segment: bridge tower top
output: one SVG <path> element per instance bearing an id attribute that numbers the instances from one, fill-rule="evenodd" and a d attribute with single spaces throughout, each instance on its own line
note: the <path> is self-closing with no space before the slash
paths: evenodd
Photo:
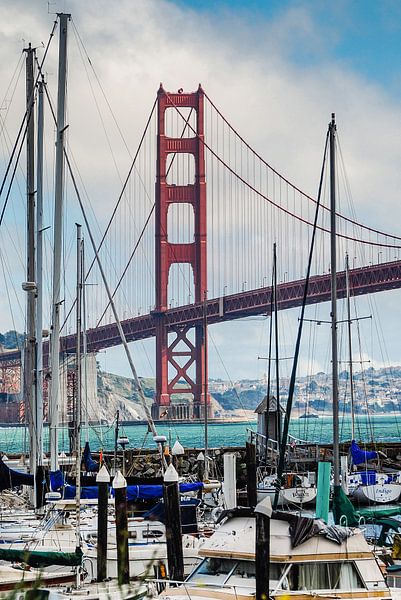
<path id="1" fill-rule="evenodd" d="M 156 406 L 170 406 L 170 395 L 174 393 L 192 393 L 195 416 L 201 417 L 201 408 L 204 404 L 204 389 L 207 384 L 207 372 L 206 331 L 202 325 L 195 326 L 195 343 L 190 339 L 188 327 L 176 328 L 176 339 L 169 345 L 164 315 L 168 307 L 168 286 L 170 267 L 174 264 L 189 263 L 192 268 L 195 302 L 200 303 L 206 299 L 207 291 L 207 241 L 206 196 L 204 141 L 204 93 L 200 84 L 197 92 L 185 93 L 181 88 L 175 93 L 168 93 L 161 84 L 158 93 L 158 114 L 155 223 L 156 305 L 155 313 L 158 317 L 158 325 L 156 331 Z M 168 214 L 173 204 L 188 204 L 192 207 L 194 240 L 187 242 L 180 241 L 172 243 L 168 237 Z M 193 180 L 181 181 L 168 180 L 169 171 L 178 154 L 193 156 L 194 170 Z M 181 117 L 182 134 L 178 137 L 169 137 L 166 133 L 166 112 L 171 109 Z M 180 109 L 191 109 L 187 119 Z M 175 373 L 170 382 L 169 375 L 169 365 Z M 190 116 L 195 112 L 195 121 Z M 192 374 L 195 368 L 195 378 Z"/>

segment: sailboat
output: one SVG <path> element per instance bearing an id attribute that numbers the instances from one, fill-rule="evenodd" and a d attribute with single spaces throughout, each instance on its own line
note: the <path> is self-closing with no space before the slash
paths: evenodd
<path id="1" fill-rule="evenodd" d="M 376 465 L 369 466 L 370 461 L 379 461 L 379 453 L 375 451 L 367 451 L 360 448 L 355 440 L 355 423 L 356 417 L 355 413 L 352 345 L 350 295 L 349 264 L 349 257 L 346 253 L 345 262 L 348 339 L 349 379 L 351 414 L 351 428 L 350 467 L 349 473 L 344 473 L 344 486 L 351 499 L 359 504 L 384 504 L 398 501 L 401 495 L 401 473 L 396 470 L 383 471 Z"/>
<path id="2" fill-rule="evenodd" d="M 282 410 L 280 404 L 279 353 L 277 290 L 277 248 L 274 242 L 273 249 L 273 265 L 271 310 L 272 320 L 274 310 L 275 347 L 276 398 L 270 395 L 270 387 L 272 332 L 273 328 L 271 323 L 269 339 L 268 376 L 267 394 L 265 398 L 255 411 L 263 422 L 264 435 L 261 444 L 257 444 L 260 448 L 259 455 L 264 454 L 264 462 L 267 463 L 268 446 L 275 445 L 276 451 L 272 467 L 260 466 L 257 470 L 257 500 L 262 501 L 267 495 L 273 500 L 276 495 L 277 486 L 279 485 L 279 490 L 277 502 L 277 506 L 302 506 L 314 503 L 317 495 L 315 472 L 302 472 L 287 470 L 281 475 L 279 483 L 277 479 L 277 454 L 282 443 Z M 274 431 L 274 440 L 270 439 L 269 428 Z M 268 422 L 273 419 L 273 428 Z"/>
<path id="3" fill-rule="evenodd" d="M 315 596 L 322 598 L 391 598 L 391 594 L 377 560 L 360 530 L 337 526 L 328 526 L 311 518 L 273 511 L 269 520 L 269 551 L 267 568 L 269 575 L 269 597 L 276 598 L 286 596 L 294 599 Z M 221 600 L 238 598 L 249 600 L 256 596 L 255 539 L 255 515 L 242 509 L 221 516 L 221 520 L 227 519 L 205 544 L 200 553 L 205 559 L 185 582 L 174 589 L 169 587 L 157 597 L 172 600 L 187 599 L 207 600 L 212 597 Z M 331 263 L 331 313 L 333 428 L 333 451 L 334 503 L 336 522 L 339 516 L 336 506 L 341 499 L 339 437 L 337 333 L 336 228 L 335 139 L 336 131 L 335 114 L 329 123 L 328 137 L 330 148 Z M 287 407 L 283 439 L 287 437 L 290 407 Z M 299 326 L 296 347 L 296 357 L 299 350 L 302 328 L 302 319 Z M 284 464 L 284 453 L 281 447 L 279 474 Z M 294 360 L 291 382 L 295 383 L 296 360 Z M 277 506 L 279 493 L 277 489 L 274 502 Z M 308 282 L 310 264 L 310 260 L 306 277 Z M 309 256 L 313 250 L 313 237 Z M 306 284 L 304 300 L 307 292 Z"/>
<path id="4" fill-rule="evenodd" d="M 352 440 L 350 451 L 352 464 L 350 472 L 346 474 L 346 488 L 351 499 L 357 503 L 362 504 L 384 504 L 397 502 L 401 495 L 401 475 L 399 471 L 395 470 L 390 470 L 387 472 L 379 470 L 375 467 L 368 467 L 369 461 L 378 459 L 378 453 L 375 451 L 367 451 L 360 448 L 356 442 Z"/>

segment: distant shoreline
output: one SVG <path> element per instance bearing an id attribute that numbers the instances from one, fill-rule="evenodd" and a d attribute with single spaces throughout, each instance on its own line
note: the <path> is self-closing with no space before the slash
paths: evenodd
<path id="1" fill-rule="evenodd" d="M 255 425 L 257 421 L 256 416 L 253 412 L 248 418 L 246 417 L 233 416 L 233 417 L 209 419 L 208 425 L 243 425 L 247 424 L 251 425 Z M 155 420 L 155 425 L 171 427 L 173 425 L 199 426 L 204 424 L 204 419 L 198 420 Z M 308 421 L 315 422 L 319 420 L 331 420 L 333 416 L 326 413 L 317 412 L 311 413 L 319 417 L 315 419 L 311 418 L 300 418 L 306 413 L 303 411 L 293 411 L 291 415 L 292 419 L 302 422 Z M 356 414 L 354 418 L 357 419 L 401 417 L 401 412 L 392 412 L 390 413 Z M 147 420 L 123 420 L 119 422 L 121 426 L 148 426 Z M 15 428 L 24 428 L 28 426 L 24 423 L 0 423 L 0 429 Z M 111 424 L 109 423 L 90 422 L 88 427 L 101 427 L 110 428 Z M 350 413 L 340 417 L 340 421 L 344 419 L 351 420 Z M 63 423 L 59 426 L 63 428 L 68 428 L 68 423 Z M 44 422 L 44 427 L 48 430 L 49 424 Z"/>

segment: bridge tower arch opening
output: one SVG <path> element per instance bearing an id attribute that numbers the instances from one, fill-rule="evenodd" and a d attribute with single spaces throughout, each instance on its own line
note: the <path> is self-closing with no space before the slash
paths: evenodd
<path id="1" fill-rule="evenodd" d="M 158 115 L 155 211 L 156 299 L 153 314 L 156 318 L 156 397 L 152 412 L 155 419 L 165 416 L 173 419 L 192 418 L 204 418 L 205 405 L 210 415 L 210 396 L 205 397 L 207 377 L 207 332 L 203 324 L 169 327 L 167 311 L 175 308 L 169 304 L 168 287 L 171 265 L 189 264 L 192 268 L 194 301 L 201 311 L 207 295 L 207 246 L 206 191 L 204 144 L 204 93 L 201 86 L 194 93 L 167 93 L 161 85 L 158 92 Z M 179 212 L 174 205 L 191 205 L 193 212 L 193 240 L 173 242 L 169 237 L 169 210 Z M 172 127 L 167 129 L 167 117 L 173 109 L 181 118 L 183 132 L 173 137 Z M 185 168 L 185 164 L 191 165 L 189 177 L 183 179 L 179 172 L 180 166 Z M 192 403 L 172 401 L 172 396 L 192 398 Z"/>

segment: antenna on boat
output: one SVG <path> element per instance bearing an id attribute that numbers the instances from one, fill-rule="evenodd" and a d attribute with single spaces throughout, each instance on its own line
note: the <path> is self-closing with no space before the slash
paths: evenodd
<path id="1" fill-rule="evenodd" d="M 333 415 L 333 455 L 334 487 L 340 486 L 340 466 L 339 443 L 339 406 L 338 383 L 338 352 L 337 329 L 337 277 L 336 242 L 336 134 L 336 129 L 335 114 L 332 113 L 329 128 L 330 170 L 330 233 L 331 267 L 331 337 L 332 359 L 332 393 Z"/>

